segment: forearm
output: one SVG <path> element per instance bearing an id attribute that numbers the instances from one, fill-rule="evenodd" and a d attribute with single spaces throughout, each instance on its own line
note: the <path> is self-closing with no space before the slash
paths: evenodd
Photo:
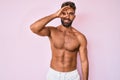
<path id="1" fill-rule="evenodd" d="M 55 13 L 45 17 L 37 21 L 30 26 L 31 30 L 36 33 L 37 33 L 43 29 L 47 23 L 48 23 L 55 18 L 59 18 L 63 17 L 62 11 L 63 12 L 65 10 L 71 8 L 67 6 L 66 6 L 62 8 Z"/>
<path id="2" fill-rule="evenodd" d="M 82 63 L 82 77 L 83 79 L 81 80 L 88 80 L 89 72 L 89 65 L 87 60 L 83 62 Z"/>
<path id="3" fill-rule="evenodd" d="M 46 25 L 48 23 L 55 18 L 56 18 L 56 15 L 54 14 L 52 14 L 50 15 L 40 19 L 32 24 L 30 27 L 33 32 L 38 32 L 43 29 Z"/>

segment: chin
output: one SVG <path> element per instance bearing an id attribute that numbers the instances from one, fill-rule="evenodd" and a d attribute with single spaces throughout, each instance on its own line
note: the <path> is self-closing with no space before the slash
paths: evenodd
<path id="1" fill-rule="evenodd" d="M 67 27 L 71 27 L 71 24 L 73 23 L 62 23 L 63 26 L 69 28 Z"/>
<path id="2" fill-rule="evenodd" d="M 67 28 L 68 28 L 72 26 L 68 26 L 62 25 Z"/>
<path id="3" fill-rule="evenodd" d="M 67 24 L 62 24 L 63 26 L 69 28 L 67 27 L 71 27 L 71 23 Z"/>

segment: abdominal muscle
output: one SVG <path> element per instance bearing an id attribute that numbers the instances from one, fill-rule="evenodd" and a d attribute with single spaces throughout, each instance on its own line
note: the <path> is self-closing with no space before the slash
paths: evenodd
<path id="1" fill-rule="evenodd" d="M 66 50 L 61 50 L 63 49 L 59 50 L 58 49 L 56 50 L 54 49 L 52 54 L 51 65 L 50 64 L 51 68 L 53 68 L 55 70 L 62 72 L 66 72 L 71 71 L 76 69 L 77 57 L 77 52 L 76 51 L 70 52 Z"/>

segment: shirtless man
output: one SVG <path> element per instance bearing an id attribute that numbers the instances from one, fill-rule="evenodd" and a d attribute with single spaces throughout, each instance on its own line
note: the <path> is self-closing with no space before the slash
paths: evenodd
<path id="1" fill-rule="evenodd" d="M 30 27 L 32 31 L 33 32 L 41 36 L 48 36 L 51 44 L 52 56 L 50 67 L 50 71 L 48 73 L 47 80 L 80 80 L 80 77 L 77 70 L 77 53 L 79 52 L 82 69 L 82 80 L 88 80 L 88 66 L 87 49 L 87 41 L 84 35 L 71 26 L 72 23 L 75 17 L 75 13 L 76 7 L 74 3 L 70 1 L 66 2 L 64 2 L 61 7 L 61 9 L 57 11 L 57 12 L 45 17 L 40 19 L 32 24 Z M 56 27 L 50 26 L 46 26 L 46 24 L 56 18 L 60 18 L 62 24 Z"/>

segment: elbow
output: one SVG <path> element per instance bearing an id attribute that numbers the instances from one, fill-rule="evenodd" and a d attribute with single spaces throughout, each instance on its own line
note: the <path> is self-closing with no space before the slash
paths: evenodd
<path id="1" fill-rule="evenodd" d="M 33 33 L 37 33 L 38 32 L 35 27 L 36 26 L 32 24 L 31 26 L 30 24 L 30 29 Z"/>
<path id="2" fill-rule="evenodd" d="M 89 61 L 86 59 L 84 60 L 82 60 L 81 63 L 85 65 L 89 65 Z"/>
<path id="3" fill-rule="evenodd" d="M 85 70 L 89 70 L 89 62 L 88 61 L 84 61 L 80 64 L 82 64 L 82 68 L 87 69 Z"/>

